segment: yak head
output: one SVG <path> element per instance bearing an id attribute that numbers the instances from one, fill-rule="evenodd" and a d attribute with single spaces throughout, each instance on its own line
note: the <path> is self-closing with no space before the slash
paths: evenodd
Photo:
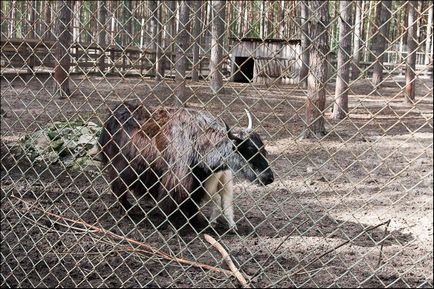
<path id="1" fill-rule="evenodd" d="M 248 126 L 242 129 L 236 134 L 232 133 L 227 125 L 226 126 L 229 138 L 234 142 L 234 150 L 240 157 L 240 162 L 236 164 L 236 170 L 241 172 L 244 177 L 253 182 L 255 182 L 261 185 L 268 185 L 274 181 L 274 175 L 267 159 L 267 152 L 264 144 L 259 134 L 254 131 L 252 127 L 252 118 L 248 110 L 245 110 L 248 117 Z"/>

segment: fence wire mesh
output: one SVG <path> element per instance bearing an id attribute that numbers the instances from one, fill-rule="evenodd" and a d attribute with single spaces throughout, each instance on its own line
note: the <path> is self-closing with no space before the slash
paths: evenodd
<path id="1" fill-rule="evenodd" d="M 1 1 L 1 287 L 345 287 L 433 287 L 433 168 L 432 1 Z"/>

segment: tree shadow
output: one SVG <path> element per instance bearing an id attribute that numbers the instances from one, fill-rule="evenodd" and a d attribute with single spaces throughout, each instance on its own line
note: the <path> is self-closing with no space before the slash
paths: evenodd
<path id="1" fill-rule="evenodd" d="M 263 237 L 275 238 L 288 237 L 313 237 L 339 239 L 343 242 L 348 241 L 353 245 L 364 247 L 372 247 L 381 245 L 385 246 L 398 245 L 403 245 L 415 240 L 414 236 L 409 233 L 404 233 L 400 230 L 386 230 L 387 224 L 385 222 L 373 225 L 336 219 L 328 215 L 325 215 L 320 212 L 311 212 L 308 216 L 295 218 L 289 222 L 282 219 L 279 221 L 273 221 L 273 230 L 270 229 L 270 222 L 266 220 L 265 221 L 255 216 L 242 218 L 238 223 L 238 234 L 242 236 L 255 235 Z M 251 226 L 256 223 L 261 225 L 255 226 Z"/>

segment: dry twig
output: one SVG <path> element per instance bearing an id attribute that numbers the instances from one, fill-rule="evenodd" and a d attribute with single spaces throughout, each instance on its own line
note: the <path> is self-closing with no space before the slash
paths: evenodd
<path id="1" fill-rule="evenodd" d="M 230 256 L 220 243 L 219 243 L 211 236 L 207 234 L 204 234 L 204 236 L 205 240 L 211 244 L 221 255 L 233 274 L 238 280 L 242 285 L 245 288 L 250 288 L 250 287 L 243 275 L 241 273 L 235 265 L 232 260 Z"/>
<path id="2" fill-rule="evenodd" d="M 140 249 L 129 250 L 127 251 L 134 252 L 150 253 L 169 261 L 174 261 L 180 264 L 188 265 L 228 275 L 231 275 L 238 278 L 233 272 L 228 270 L 219 268 L 209 265 L 185 259 L 175 257 L 168 254 L 145 243 L 119 235 L 105 229 L 92 225 L 80 220 L 76 220 L 72 219 L 53 213 L 47 211 L 41 208 L 34 204 L 29 203 L 24 200 L 14 196 L 14 197 L 27 205 L 38 210 L 47 216 L 56 218 L 57 220 L 61 220 L 65 222 L 70 222 L 76 225 L 81 225 L 88 229 L 90 233 L 98 233 L 118 240 L 125 241 L 131 244 L 137 245 Z M 71 226 L 70 228 L 76 228 Z"/>

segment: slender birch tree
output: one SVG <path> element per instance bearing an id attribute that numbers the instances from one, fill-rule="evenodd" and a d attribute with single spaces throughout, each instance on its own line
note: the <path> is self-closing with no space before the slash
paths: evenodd
<path id="1" fill-rule="evenodd" d="M 210 68 L 210 83 L 213 93 L 219 93 L 223 86 L 223 76 L 221 71 L 223 62 L 223 39 L 225 28 L 225 0 L 212 1 L 212 18 L 211 45 Z"/>
<path id="2" fill-rule="evenodd" d="M 185 106 L 187 101 L 186 84 L 186 79 L 187 59 L 186 55 L 189 44 L 189 35 L 190 37 L 189 28 L 189 18 L 190 12 L 189 1 L 183 0 L 179 2 L 179 15 L 178 32 L 176 36 L 177 50 L 176 54 L 175 73 L 175 81 L 176 85 L 175 92 L 175 105 L 180 106 Z"/>
<path id="3" fill-rule="evenodd" d="M 416 38 L 417 24 L 416 9 L 417 1 L 410 1 L 407 3 L 408 7 L 408 16 L 407 39 L 407 50 L 406 71 L 406 75 L 405 98 L 408 103 L 414 103 L 415 99 L 415 71 L 416 57 L 417 45 Z"/>
<path id="4" fill-rule="evenodd" d="M 335 96 L 335 101 L 332 116 L 332 118 L 337 120 L 345 118 L 348 112 L 348 95 L 349 79 L 350 65 L 351 45 L 351 21 L 352 1 L 340 1 L 340 7 L 339 11 L 340 15 L 339 20 L 339 46 L 337 66 L 337 72 Z"/>

